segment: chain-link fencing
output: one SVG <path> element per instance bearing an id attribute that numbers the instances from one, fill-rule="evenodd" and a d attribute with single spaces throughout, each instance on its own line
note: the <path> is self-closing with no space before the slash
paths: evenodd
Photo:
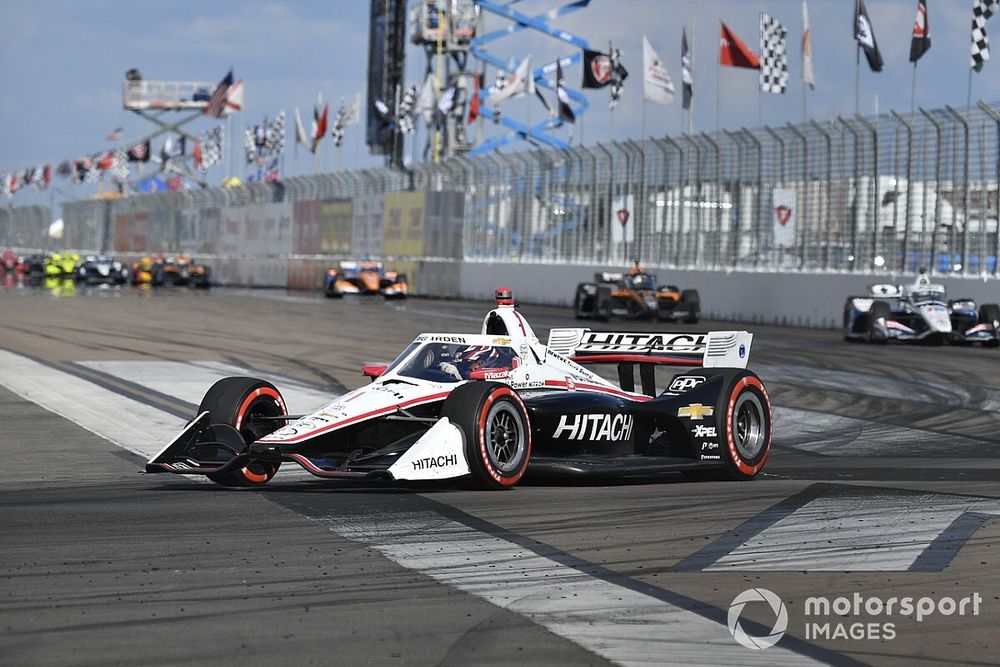
<path id="1" fill-rule="evenodd" d="M 373 169 L 289 178 L 279 182 L 64 204 L 68 247 L 134 252 L 179 251 L 273 257 L 373 255 L 402 258 L 443 258 L 482 261 L 623 265 L 638 257 L 647 266 L 725 270 L 870 272 L 875 271 L 914 271 L 921 265 L 943 273 L 997 275 L 1000 159 L 1000 105 L 980 103 L 969 109 L 942 109 L 761 128 L 606 143 L 590 147 L 491 154 L 416 166 L 407 171 Z"/>
<path id="2" fill-rule="evenodd" d="M 50 247 L 49 230 L 52 221 L 49 206 L 26 206 L 24 207 L 0 207 L 0 248 L 16 248 L 22 250 L 34 250 L 39 251 Z"/>

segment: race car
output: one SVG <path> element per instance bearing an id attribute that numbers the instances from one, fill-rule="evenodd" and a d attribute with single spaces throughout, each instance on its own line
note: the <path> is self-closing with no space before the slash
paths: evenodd
<path id="1" fill-rule="evenodd" d="M 211 273 L 210 268 L 204 265 L 194 263 L 191 257 L 185 253 L 181 253 L 174 257 L 158 257 L 158 262 L 161 266 L 164 284 L 176 286 L 190 286 L 204 288 L 211 286 Z"/>
<path id="2" fill-rule="evenodd" d="M 60 253 L 53 253 L 45 257 L 43 265 L 43 270 L 45 277 L 53 278 L 64 277 L 72 278 L 75 274 L 76 268 L 80 261 L 80 257 L 77 253 L 70 251 Z"/>
<path id="3" fill-rule="evenodd" d="M 73 277 L 76 282 L 91 285 L 105 284 L 110 285 L 123 285 L 127 283 L 128 269 L 121 262 L 104 255 L 98 256 L 87 256 L 76 268 Z"/>
<path id="4" fill-rule="evenodd" d="M 700 312 L 700 299 L 697 290 L 689 289 L 681 291 L 674 285 L 658 285 L 657 276 L 644 272 L 637 260 L 627 274 L 602 272 L 597 273 L 593 283 L 580 283 L 577 287 L 574 302 L 574 308 L 577 319 L 595 319 L 605 322 L 613 317 L 627 319 L 682 320 L 687 323 L 697 323 Z"/>
<path id="5" fill-rule="evenodd" d="M 164 278 L 164 274 L 162 265 L 149 256 L 144 256 L 138 262 L 134 262 L 131 266 L 129 275 L 131 284 L 138 287 L 157 287 L 163 284 Z"/>
<path id="6" fill-rule="evenodd" d="M 327 270 L 324 281 L 324 294 L 329 298 L 338 298 L 346 294 L 382 294 L 387 299 L 404 299 L 408 294 L 407 275 L 398 272 L 384 270 L 382 262 L 371 260 L 341 261 L 338 268 L 331 268 Z"/>
<path id="7" fill-rule="evenodd" d="M 429 333 L 418 335 L 392 363 L 366 363 L 361 372 L 372 381 L 310 414 L 290 414 L 280 390 L 263 378 L 228 377 L 211 386 L 189 424 L 145 465 L 145 472 L 204 476 L 225 486 L 260 486 L 272 479 L 283 463 L 294 463 L 321 479 L 371 478 L 398 481 L 467 479 L 481 489 L 513 488 L 526 475 L 637 475 L 675 471 L 694 478 L 715 477 L 746 480 L 757 476 L 767 461 L 772 439 L 772 411 L 767 392 L 759 376 L 746 369 L 752 338 L 749 332 L 671 333 L 596 332 L 586 328 L 552 329 L 547 345 L 539 342 L 525 318 L 516 309 L 509 289 L 499 289 L 495 308 L 486 315 L 479 334 Z M 655 387 L 657 366 L 680 367 L 662 392 Z M 617 365 L 617 386 L 584 366 L 594 364 Z M 635 387 L 635 368 L 639 368 L 640 388 Z"/>
<path id="8" fill-rule="evenodd" d="M 978 307 L 973 299 L 948 299 L 944 286 L 932 283 L 922 268 L 912 285 L 874 284 L 869 286 L 867 296 L 850 296 L 846 301 L 843 318 L 844 336 L 847 341 L 860 340 L 881 343 L 891 340 L 924 342 L 929 344 L 954 343 L 979 343 L 991 347 L 1000 346 L 1000 307 L 996 304 L 983 304 Z"/>
<path id="9" fill-rule="evenodd" d="M 24 274 L 25 270 L 25 265 L 24 258 L 8 248 L 0 256 L 0 273 L 19 276 Z"/>

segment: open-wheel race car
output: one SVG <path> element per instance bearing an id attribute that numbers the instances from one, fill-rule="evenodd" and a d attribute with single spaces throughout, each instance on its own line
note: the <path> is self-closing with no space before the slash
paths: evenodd
<path id="1" fill-rule="evenodd" d="M 606 322 L 612 318 L 633 319 L 682 320 L 687 323 L 697 323 L 700 312 L 700 298 L 696 289 L 681 290 L 675 285 L 659 285 L 656 275 L 645 272 L 636 261 L 628 273 L 599 272 L 592 283 L 580 283 L 577 287 L 574 300 L 574 308 L 577 319 L 594 319 Z"/>
<path id="2" fill-rule="evenodd" d="M 73 278 L 77 283 L 83 283 L 89 285 L 125 285 L 128 278 L 128 268 L 119 261 L 104 255 L 96 256 L 92 255 L 84 258 L 76 267 Z"/>
<path id="3" fill-rule="evenodd" d="M 179 286 L 189 286 L 201 288 L 211 287 L 211 270 L 207 265 L 195 263 L 190 256 L 183 252 L 174 257 L 159 257 L 156 262 L 161 265 L 162 275 L 162 281 L 164 285 Z"/>
<path id="4" fill-rule="evenodd" d="M 329 298 L 338 298 L 348 294 L 381 294 L 387 299 L 402 299 L 408 296 L 408 286 L 406 274 L 384 269 L 382 262 L 371 260 L 360 261 L 342 261 L 337 268 L 328 269 L 324 278 L 324 294 Z"/>
<path id="5" fill-rule="evenodd" d="M 742 331 L 699 333 L 643 333 L 595 332 L 585 328 L 554 329 L 543 346 L 514 304 L 509 290 L 497 290 L 497 307 L 486 315 L 480 334 L 430 333 L 417 336 L 391 364 L 364 364 L 362 373 L 373 380 L 310 414 L 290 415 L 279 389 L 265 380 L 239 376 L 220 380 L 207 392 L 190 424 L 144 466 L 147 473 L 200 474 L 226 486 L 257 486 L 267 483 L 284 463 L 295 463 L 317 477 L 333 479 L 442 480 L 465 477 L 486 490 L 514 487 L 526 472 L 548 475 L 638 475 L 678 470 L 692 477 L 754 478 L 766 464 L 772 438 L 772 413 L 767 391 L 757 375 L 746 369 L 753 334 Z M 680 367 L 663 392 L 656 389 L 655 368 L 660 365 Z M 618 385 L 584 367 L 593 364 L 617 365 Z"/>
<path id="6" fill-rule="evenodd" d="M 983 304 L 978 306 L 974 300 L 968 298 L 948 299 L 944 286 L 933 283 L 922 269 L 912 285 L 874 284 L 869 286 L 868 296 L 848 296 L 844 309 L 844 339 L 882 343 L 892 340 L 921 342 L 933 344 L 952 343 L 979 343 L 989 347 L 1000 347 L 1000 304 Z"/>

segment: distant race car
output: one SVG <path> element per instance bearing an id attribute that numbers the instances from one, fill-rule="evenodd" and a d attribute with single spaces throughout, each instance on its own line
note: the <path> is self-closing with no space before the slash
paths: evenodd
<path id="1" fill-rule="evenodd" d="M 43 261 L 43 272 L 46 277 L 73 277 L 80 261 L 80 257 L 77 253 L 70 251 L 60 253 L 53 253 L 45 257 Z"/>
<path id="2" fill-rule="evenodd" d="M 1000 307 L 996 304 L 983 304 L 978 307 L 973 299 L 947 299 L 945 287 L 933 283 L 922 269 L 912 286 L 885 284 L 870 284 L 867 296 L 849 296 L 844 308 L 844 335 L 846 340 L 866 340 L 872 342 L 886 342 L 890 340 L 915 341 L 937 344 L 946 342 L 965 343 L 979 343 L 992 347 L 1000 346 Z"/>
<path id="3" fill-rule="evenodd" d="M 140 287 L 157 287 L 162 285 L 164 281 L 164 273 L 162 264 L 157 262 L 151 256 L 144 256 L 138 261 L 133 263 L 130 268 L 129 279 L 132 285 Z"/>
<path id="4" fill-rule="evenodd" d="M 103 284 L 112 285 L 125 285 L 128 278 L 128 268 L 119 261 L 107 256 L 87 256 L 76 268 L 73 277 L 76 282 L 91 285 Z"/>
<path id="5" fill-rule="evenodd" d="M 595 274 L 595 281 L 591 283 L 580 283 L 577 287 L 574 302 L 575 316 L 579 319 L 594 319 L 606 321 L 612 318 L 634 319 L 681 320 L 687 323 L 697 323 L 700 312 L 700 299 L 697 290 L 689 289 L 681 291 L 674 285 L 658 285 L 656 275 L 647 273 L 636 262 L 628 274 L 603 272 Z"/>
<path id="6" fill-rule="evenodd" d="M 481 489 L 503 489 L 515 486 L 525 473 L 552 475 L 632 475 L 678 471 L 693 478 L 716 477 L 745 480 L 755 477 L 767 462 L 772 438 L 772 410 L 761 378 L 746 368 L 753 335 L 747 332 L 673 333 L 595 332 L 585 328 L 552 329 L 547 345 L 541 344 L 514 305 L 510 289 L 497 289 L 497 307 L 487 314 L 479 334 L 430 333 L 417 336 L 392 363 L 366 363 L 361 371 L 373 381 L 338 398 L 312 414 L 290 415 L 280 391 L 266 380 L 244 377 L 223 378 L 209 389 L 190 423 L 145 465 L 145 472 L 201 475 L 226 486 L 258 486 L 269 482 L 283 463 L 295 463 L 317 477 L 333 479 L 438 480 L 469 478 Z M 586 363 L 618 366 L 618 386 L 584 367 Z M 681 366 L 664 390 L 656 389 L 655 366 Z M 635 367 L 642 386 L 635 388 Z"/>
<path id="7" fill-rule="evenodd" d="M 174 257 L 166 257 L 159 260 L 162 272 L 164 284 L 178 286 L 209 287 L 211 283 L 211 271 L 208 266 L 197 264 L 185 253 L 181 253 Z"/>
<path id="8" fill-rule="evenodd" d="M 324 281 L 324 294 L 329 298 L 338 298 L 346 294 L 381 294 L 387 299 L 404 299 L 408 294 L 407 275 L 394 271 L 385 270 L 381 262 L 372 260 L 341 261 L 338 268 L 331 268 L 327 270 Z"/>
<path id="9" fill-rule="evenodd" d="M 24 258 L 11 250 L 7 248 L 0 256 L 0 273 L 18 275 L 23 275 L 25 271 L 25 262 Z"/>

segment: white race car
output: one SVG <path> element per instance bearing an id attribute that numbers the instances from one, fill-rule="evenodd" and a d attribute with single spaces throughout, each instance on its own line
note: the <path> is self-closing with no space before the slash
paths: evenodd
<path id="1" fill-rule="evenodd" d="M 265 380 L 239 377 L 221 380 L 209 390 L 190 424 L 144 467 L 147 473 L 200 474 L 228 486 L 258 486 L 270 481 L 282 463 L 295 463 L 318 477 L 334 479 L 442 480 L 469 476 L 479 488 L 498 489 L 513 487 L 527 471 L 549 474 L 637 474 L 677 470 L 695 477 L 753 478 L 762 470 L 770 451 L 772 419 L 769 397 L 759 377 L 746 369 L 752 338 L 749 332 L 673 333 L 596 332 L 584 328 L 552 329 L 547 345 L 542 345 L 515 306 L 510 290 L 497 290 L 497 307 L 487 314 L 479 334 L 433 333 L 419 335 L 391 364 L 364 364 L 363 373 L 373 381 L 340 397 L 310 415 L 290 415 L 278 389 Z M 618 365 L 618 386 L 582 366 L 593 362 Z M 655 365 L 681 366 L 664 391 L 655 388 Z M 641 387 L 635 390 L 636 367 Z"/>

